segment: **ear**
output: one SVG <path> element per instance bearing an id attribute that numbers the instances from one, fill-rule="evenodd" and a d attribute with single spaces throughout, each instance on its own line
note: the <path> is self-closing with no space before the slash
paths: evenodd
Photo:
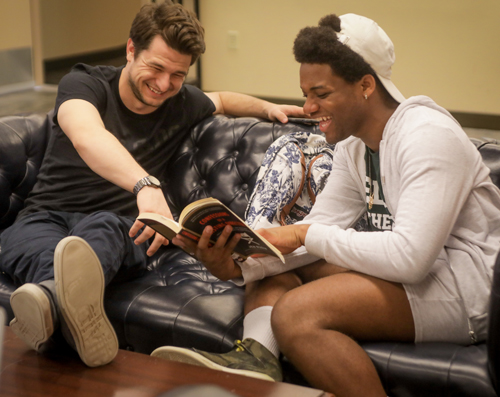
<path id="1" fill-rule="evenodd" d="M 375 79 L 371 74 L 367 74 L 361 78 L 360 83 L 362 92 L 361 93 L 361 94 L 364 98 L 365 96 L 370 97 L 373 92 L 375 91 L 376 87 L 376 83 Z"/>
<path id="2" fill-rule="evenodd" d="M 131 38 L 129 38 L 127 42 L 126 49 L 126 56 L 127 62 L 130 62 L 134 60 L 135 54 L 135 47 L 133 42 Z"/>

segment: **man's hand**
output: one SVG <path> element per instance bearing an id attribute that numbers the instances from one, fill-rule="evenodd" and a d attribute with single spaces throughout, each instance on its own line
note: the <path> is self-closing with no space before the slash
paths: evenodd
<path id="1" fill-rule="evenodd" d="M 277 120 L 283 123 L 289 122 L 287 116 L 300 117 L 305 117 L 309 115 L 305 114 L 302 107 L 291 105 L 276 105 L 272 104 L 269 108 L 267 118 L 274 121 Z"/>
<path id="2" fill-rule="evenodd" d="M 150 187 L 144 187 L 139 192 L 137 196 L 137 202 L 139 213 L 148 212 L 153 212 L 164 216 L 168 218 L 173 219 L 172 215 L 164 196 L 162 189 Z M 168 245 L 170 241 L 149 227 L 146 227 L 145 229 L 134 241 L 136 245 L 140 245 L 149 239 L 156 233 L 154 240 L 151 244 L 147 252 L 147 256 L 151 256 L 163 245 Z M 136 220 L 129 232 L 130 237 L 134 238 L 144 225 L 141 221 Z"/>
<path id="3" fill-rule="evenodd" d="M 309 115 L 305 114 L 302 107 L 291 105 L 281 105 L 243 94 L 224 91 L 226 92 L 217 92 L 205 93 L 211 99 L 215 106 L 215 110 L 214 114 L 223 114 L 235 116 L 246 116 L 266 118 L 273 121 L 277 120 L 283 123 L 289 121 L 287 116 L 300 117 L 308 117 Z"/>
<path id="4" fill-rule="evenodd" d="M 256 230 L 257 232 L 277 248 L 279 249 L 282 254 L 287 254 L 292 252 L 304 245 L 307 232 L 310 225 L 307 224 L 303 225 L 291 225 L 273 228 L 263 229 Z"/>
<path id="5" fill-rule="evenodd" d="M 241 269 L 234 261 L 231 256 L 233 250 L 240 239 L 242 235 L 238 234 L 229 239 L 232 232 L 232 226 L 226 226 L 215 244 L 210 247 L 210 238 L 214 229 L 210 226 L 206 226 L 198 243 L 179 235 L 172 239 L 172 243 L 193 254 L 197 259 L 201 261 L 214 276 L 224 281 L 242 276 Z"/>

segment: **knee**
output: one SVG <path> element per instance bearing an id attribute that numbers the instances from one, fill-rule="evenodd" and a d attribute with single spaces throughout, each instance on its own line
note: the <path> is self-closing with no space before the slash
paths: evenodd
<path id="1" fill-rule="evenodd" d="M 93 228 L 103 231 L 109 230 L 111 232 L 124 231 L 128 231 L 132 224 L 128 219 L 120 216 L 114 213 L 107 211 L 99 211 L 89 215 L 80 222 L 78 226 L 79 229 Z"/>
<path id="2" fill-rule="evenodd" d="M 308 324 L 306 317 L 307 309 L 304 307 L 299 295 L 292 290 L 284 295 L 278 300 L 273 309 L 271 319 L 271 324 L 273 332 L 281 349 L 285 354 L 289 347 L 294 345 L 296 340 L 302 337 L 307 332 Z"/>

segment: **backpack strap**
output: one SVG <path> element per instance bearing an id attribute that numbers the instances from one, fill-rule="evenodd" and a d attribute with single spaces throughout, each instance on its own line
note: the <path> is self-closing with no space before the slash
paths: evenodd
<path id="1" fill-rule="evenodd" d="M 280 222 L 283 227 L 287 224 L 285 222 L 286 218 L 302 193 L 303 188 L 305 183 L 306 175 L 306 168 L 305 157 L 301 149 L 298 144 L 294 142 L 294 143 L 298 148 L 301 155 L 301 159 L 300 160 L 302 169 L 302 173 L 300 185 L 292 201 L 288 204 L 284 206 L 281 212 L 280 217 Z"/>
<path id="2" fill-rule="evenodd" d="M 316 198 L 316 196 L 314 192 L 311 187 L 310 182 L 312 167 L 315 161 L 324 156 L 322 155 L 324 154 L 319 154 L 319 155 L 315 157 L 311 160 L 309 164 L 309 168 L 307 172 L 307 180 L 306 178 L 307 186 L 307 190 L 310 198 L 312 202 L 312 204 L 315 204 Z"/>

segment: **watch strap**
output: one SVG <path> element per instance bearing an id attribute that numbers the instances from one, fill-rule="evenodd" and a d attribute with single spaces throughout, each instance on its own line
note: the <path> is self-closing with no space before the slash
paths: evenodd
<path id="1" fill-rule="evenodd" d="M 149 175 L 148 175 L 137 182 L 133 189 L 133 193 L 136 195 L 138 194 L 140 190 L 144 187 L 149 186 L 156 188 L 161 188 L 161 185 L 159 181 L 155 178 Z"/>

